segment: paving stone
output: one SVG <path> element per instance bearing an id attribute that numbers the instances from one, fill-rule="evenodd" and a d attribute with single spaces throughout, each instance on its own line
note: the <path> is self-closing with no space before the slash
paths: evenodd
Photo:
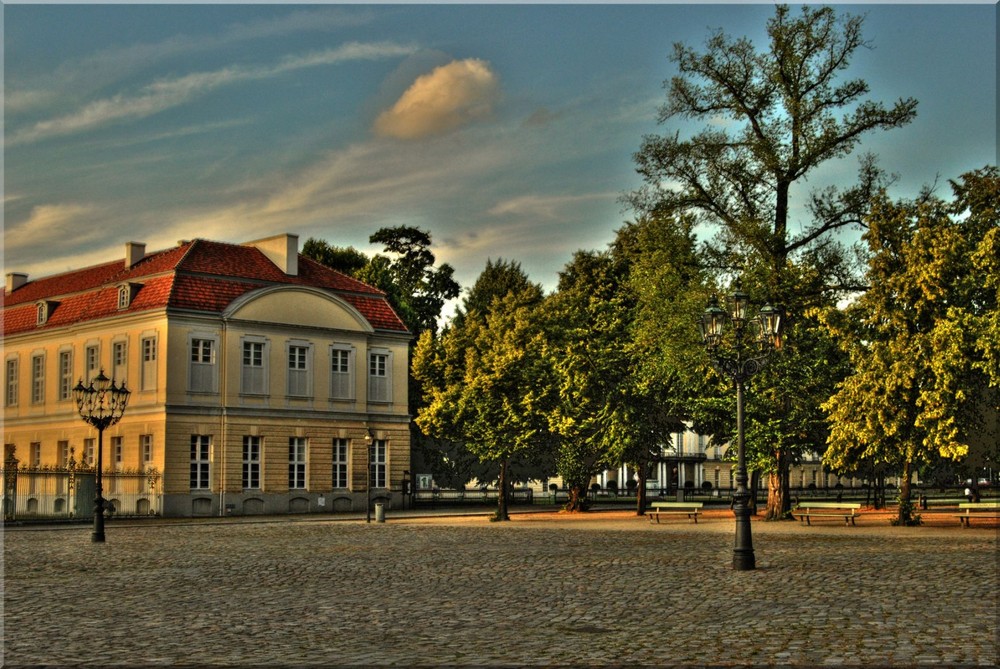
<path id="1" fill-rule="evenodd" d="M 999 590 L 997 531 L 959 528 L 801 527 L 796 523 L 753 523 L 758 571 L 732 571 L 733 523 L 730 519 L 653 525 L 640 518 L 598 517 L 490 523 L 483 519 L 393 519 L 377 526 L 353 521 L 317 521 L 109 524 L 107 545 L 91 545 L 88 528 L 20 528 L 4 532 L 4 666 L 32 665 L 385 666 L 568 666 L 820 666 L 992 666 L 998 664 L 998 611 L 988 598 Z"/>

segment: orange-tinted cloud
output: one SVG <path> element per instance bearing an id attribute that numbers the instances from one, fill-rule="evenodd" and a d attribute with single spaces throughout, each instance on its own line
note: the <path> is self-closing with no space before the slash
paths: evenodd
<path id="1" fill-rule="evenodd" d="M 431 72 L 418 78 L 403 94 L 392 107 L 379 115 L 374 124 L 374 131 L 379 135 L 404 139 L 414 139 L 446 132 L 475 120 L 489 116 L 499 95 L 499 83 L 496 75 L 485 61 L 474 59 L 466 59 L 438 67 Z"/>

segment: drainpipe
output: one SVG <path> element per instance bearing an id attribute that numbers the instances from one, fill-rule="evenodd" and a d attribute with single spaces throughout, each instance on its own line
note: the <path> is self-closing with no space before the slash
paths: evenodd
<path id="1" fill-rule="evenodd" d="M 228 391 L 228 374 L 227 363 L 228 339 L 227 320 L 223 317 L 221 344 L 219 348 L 219 362 L 221 413 L 221 444 L 222 452 L 221 456 L 220 491 L 220 517 L 225 516 L 225 495 L 226 485 L 225 481 L 226 471 L 227 419 Z"/>

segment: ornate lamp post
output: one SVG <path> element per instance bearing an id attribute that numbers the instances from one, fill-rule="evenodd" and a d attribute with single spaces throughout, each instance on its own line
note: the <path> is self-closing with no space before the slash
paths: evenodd
<path id="1" fill-rule="evenodd" d="M 734 496 L 734 513 L 736 520 L 736 536 L 733 563 L 734 570 L 755 570 L 755 559 L 751 536 L 748 481 L 744 443 L 744 385 L 750 377 L 764 368 L 770 355 L 780 344 L 781 312 L 767 303 L 755 316 L 749 316 L 750 297 L 738 288 L 728 299 L 729 312 L 721 308 L 716 297 L 712 298 L 701 319 L 701 334 L 715 369 L 734 381 L 737 394 L 737 442 L 738 456 L 736 474 L 736 492 Z"/>
<path id="2" fill-rule="evenodd" d="M 74 387 L 73 391 L 79 414 L 83 420 L 98 430 L 98 438 L 96 468 L 96 487 L 94 517 L 93 542 L 105 542 L 104 523 L 105 501 L 103 497 L 102 474 L 103 430 L 119 422 L 123 415 L 131 393 L 127 388 L 123 380 L 120 385 L 116 385 L 114 379 L 109 379 L 102 370 L 87 387 L 83 385 L 82 380 Z"/>

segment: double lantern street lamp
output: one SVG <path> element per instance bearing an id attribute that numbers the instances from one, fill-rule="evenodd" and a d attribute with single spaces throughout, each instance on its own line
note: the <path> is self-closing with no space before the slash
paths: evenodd
<path id="1" fill-rule="evenodd" d="M 119 422 L 125 411 L 131 393 L 126 387 L 124 379 L 119 386 L 102 371 L 85 387 L 81 379 L 73 389 L 73 393 L 81 419 L 98 430 L 98 438 L 96 462 L 94 523 L 92 541 L 98 543 L 105 542 L 104 520 L 105 501 L 103 497 L 102 474 L 103 430 Z"/>
<path id="2" fill-rule="evenodd" d="M 733 570 L 755 570 L 755 559 L 751 536 L 748 481 L 744 442 L 744 387 L 747 380 L 765 367 L 770 354 L 780 346 L 781 311 L 767 303 L 756 315 L 749 315 L 750 297 L 738 288 L 727 300 L 728 312 L 720 307 L 717 297 L 713 297 L 702 316 L 700 325 L 702 337 L 715 369 L 735 382 L 737 397 L 737 443 L 738 457 L 735 478 L 734 513 L 736 521 L 736 536 L 733 560 Z"/>

